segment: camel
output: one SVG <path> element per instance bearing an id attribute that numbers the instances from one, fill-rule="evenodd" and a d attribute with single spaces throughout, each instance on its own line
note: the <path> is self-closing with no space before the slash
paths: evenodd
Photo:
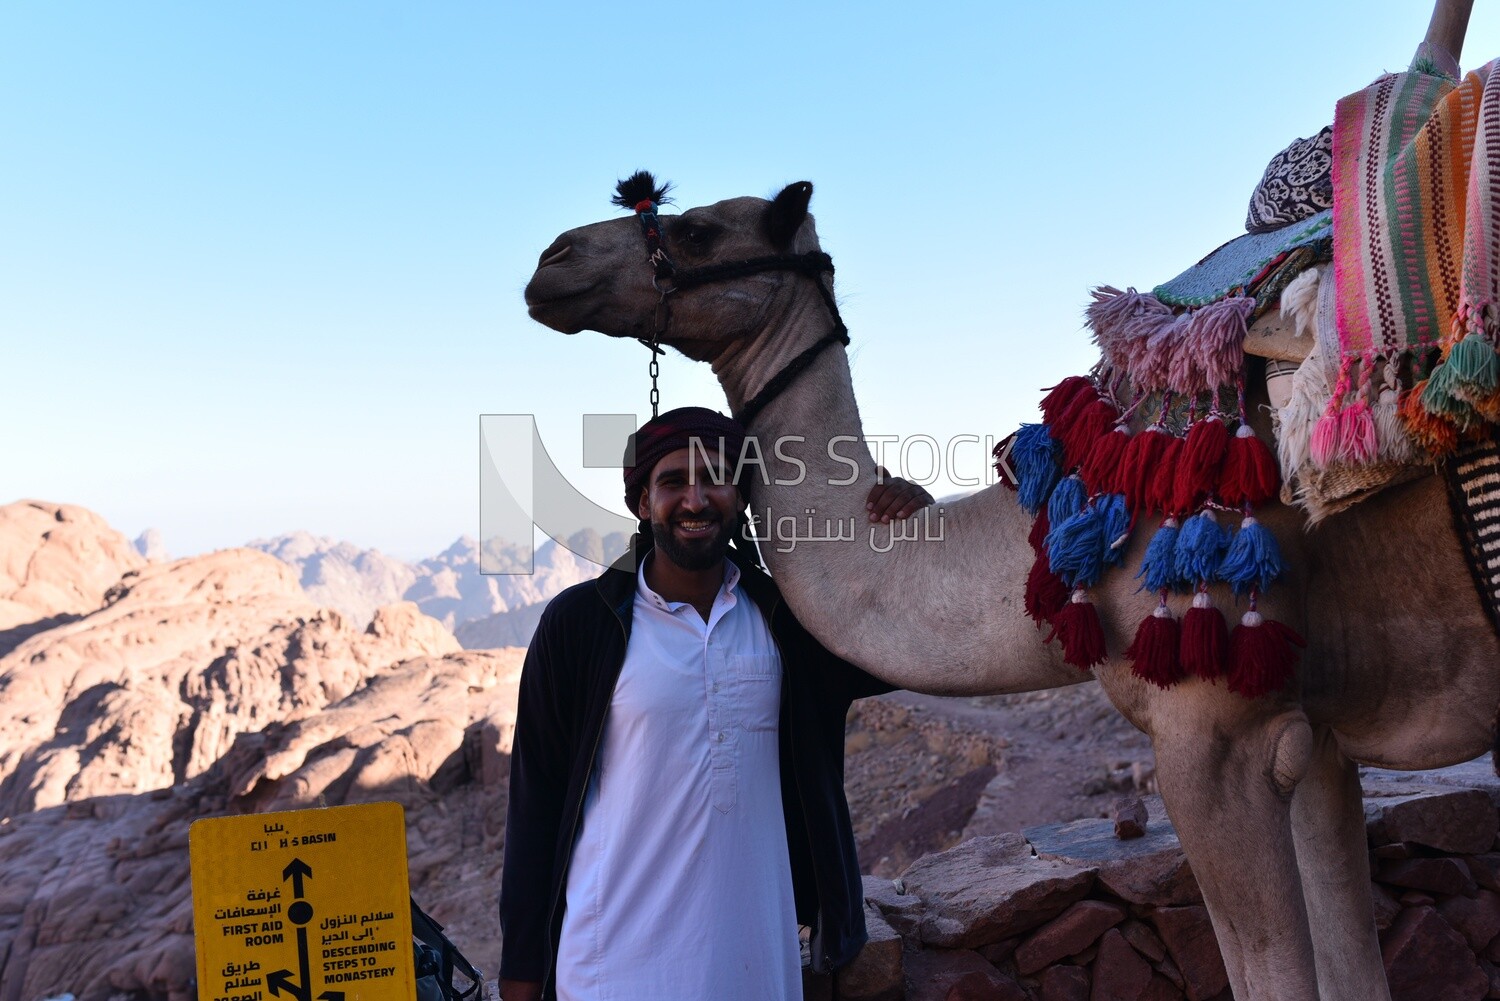
<path id="1" fill-rule="evenodd" d="M 1165 691 L 1135 677 L 1122 655 L 1145 606 L 1129 571 L 1114 569 L 1094 591 L 1112 657 L 1089 673 L 1068 665 L 1022 612 L 1030 518 L 1000 484 L 964 497 L 942 510 L 942 538 L 763 546 L 763 555 L 795 614 L 826 646 L 894 686 L 949 695 L 1010 693 L 1059 687 L 1097 678 L 1115 707 L 1154 743 L 1161 793 L 1205 897 L 1235 996 L 1258 1001 L 1367 1001 L 1390 998 L 1375 931 L 1357 764 L 1420 770 L 1468 760 L 1492 748 L 1500 693 L 1500 646 L 1469 577 L 1440 477 L 1429 475 L 1392 488 L 1306 532 L 1300 511 L 1274 504 L 1257 513 L 1279 538 L 1292 573 L 1262 601 L 1262 611 L 1296 628 L 1307 640 L 1295 683 L 1276 697 L 1248 700 L 1218 684 L 1191 679 Z M 764 269 L 660 294 L 633 218 L 620 218 L 566 231 L 546 250 L 525 294 L 531 317 L 556 330 L 653 340 L 711 365 L 736 413 L 838 322 L 830 276 Z M 864 499 L 877 474 L 863 437 L 846 350 L 835 339 L 749 421 L 767 462 L 766 476 L 752 476 L 751 509 L 774 523 L 783 515 L 864 523 Z M 660 218 L 666 245 L 682 269 L 819 251 L 808 183 L 787 186 L 775 199 L 734 198 Z M 1125 566 L 1138 566 L 1149 533 L 1137 531 Z M 1228 593 L 1218 593 L 1220 608 L 1234 608 Z M 1190 599 L 1172 599 L 1179 616 Z"/>

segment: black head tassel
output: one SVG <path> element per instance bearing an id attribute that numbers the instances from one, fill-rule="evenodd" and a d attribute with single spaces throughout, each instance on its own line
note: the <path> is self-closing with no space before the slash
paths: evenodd
<path id="1" fill-rule="evenodd" d="M 672 186 L 669 181 L 658 186 L 653 175 L 646 171 L 638 171 L 629 177 L 618 182 L 615 195 L 611 200 L 613 204 L 631 210 L 642 201 L 649 200 L 659 205 L 668 203 L 667 197 Z"/>

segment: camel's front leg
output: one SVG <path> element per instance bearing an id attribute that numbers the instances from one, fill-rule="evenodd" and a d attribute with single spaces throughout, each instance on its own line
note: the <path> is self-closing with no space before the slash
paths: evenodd
<path id="1" fill-rule="evenodd" d="M 1291 795 L 1307 766 L 1312 744 L 1311 730 L 1300 710 L 1281 710 L 1239 698 L 1221 687 L 1190 681 L 1171 691 L 1153 694 L 1149 714 L 1159 782 L 1166 806 L 1204 895 L 1235 995 L 1241 1001 L 1315 1001 L 1319 998 L 1312 943 L 1296 860 L 1291 820 Z"/>
<path id="2" fill-rule="evenodd" d="M 1312 926 L 1316 929 L 1315 954 L 1322 1001 L 1389 1001 L 1390 996 L 1374 922 L 1362 793 L 1355 764 L 1342 756 L 1330 729 L 1320 731 L 1308 771 L 1296 790 L 1292 805 L 1292 819 L 1307 910 Z"/>

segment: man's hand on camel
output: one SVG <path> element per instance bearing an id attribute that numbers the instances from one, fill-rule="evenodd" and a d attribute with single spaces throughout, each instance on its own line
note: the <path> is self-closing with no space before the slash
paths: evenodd
<path id="1" fill-rule="evenodd" d="M 894 520 L 903 520 L 922 508 L 934 503 L 934 499 L 924 488 L 901 477 L 894 477 L 882 466 L 877 466 L 877 483 L 871 490 L 867 499 L 868 520 L 872 523 L 888 523 Z"/>

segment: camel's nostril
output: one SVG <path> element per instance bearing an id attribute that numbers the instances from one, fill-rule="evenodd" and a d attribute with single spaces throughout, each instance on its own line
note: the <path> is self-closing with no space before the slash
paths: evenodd
<path id="1" fill-rule="evenodd" d="M 560 237 L 542 253 L 538 265 L 538 269 L 544 268 L 550 265 L 555 264 L 567 258 L 572 249 L 571 243 L 565 238 Z"/>

